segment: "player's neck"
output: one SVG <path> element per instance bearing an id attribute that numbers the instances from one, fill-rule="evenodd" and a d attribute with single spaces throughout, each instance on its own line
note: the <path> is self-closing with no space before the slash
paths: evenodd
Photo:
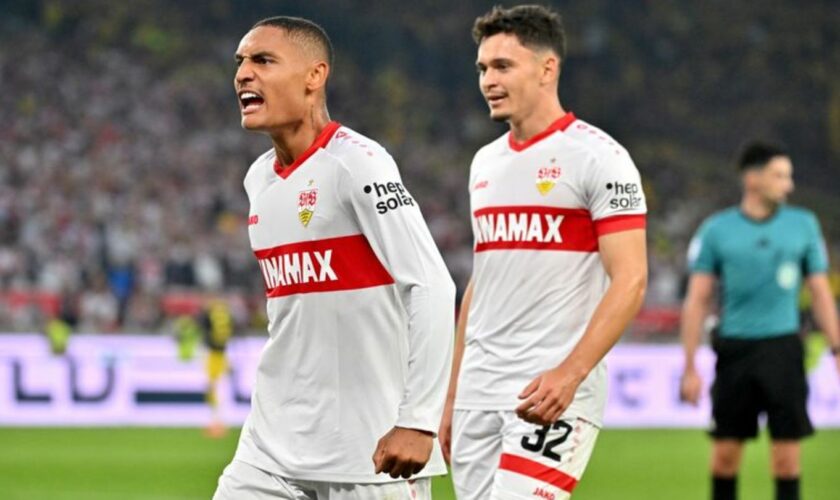
<path id="1" fill-rule="evenodd" d="M 745 193 L 740 204 L 740 211 L 749 218 L 757 221 L 768 219 L 780 208 L 778 203 L 769 202 L 756 195 L 749 193 Z"/>
<path id="2" fill-rule="evenodd" d="M 298 121 L 271 132 L 271 137 L 276 155 L 280 164 L 286 166 L 290 165 L 308 149 L 331 120 L 325 107 L 319 111 L 314 110 Z"/>
<path id="3" fill-rule="evenodd" d="M 537 108 L 527 116 L 521 119 L 512 118 L 509 122 L 511 133 L 516 141 L 520 142 L 524 142 L 547 129 L 554 122 L 566 114 L 558 100 L 554 100 L 550 105 Z"/>

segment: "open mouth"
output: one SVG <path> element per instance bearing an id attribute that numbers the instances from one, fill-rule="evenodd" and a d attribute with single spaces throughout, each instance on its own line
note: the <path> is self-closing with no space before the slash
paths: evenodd
<path id="1" fill-rule="evenodd" d="M 250 113 L 259 109 L 262 104 L 264 104 L 264 99 L 256 93 L 252 91 L 243 91 L 239 93 L 240 105 L 243 113 Z"/>
<path id="2" fill-rule="evenodd" d="M 504 95 L 493 95 L 491 96 L 487 96 L 486 99 L 488 103 L 491 107 L 499 104 L 507 97 Z"/>

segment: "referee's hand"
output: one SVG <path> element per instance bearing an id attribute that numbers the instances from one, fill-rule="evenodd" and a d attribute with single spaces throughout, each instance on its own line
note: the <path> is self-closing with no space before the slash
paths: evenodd
<path id="1" fill-rule="evenodd" d="M 702 380 L 696 370 L 692 369 L 685 370 L 681 379 L 680 388 L 680 397 L 681 401 L 689 403 L 695 406 L 698 405 L 702 389 Z"/>

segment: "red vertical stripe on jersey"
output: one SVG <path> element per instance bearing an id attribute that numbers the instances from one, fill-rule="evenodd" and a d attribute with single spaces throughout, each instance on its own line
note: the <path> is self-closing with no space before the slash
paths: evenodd
<path id="1" fill-rule="evenodd" d="M 561 471 L 544 465 L 538 462 L 522 457 L 506 453 L 503 453 L 500 458 L 499 469 L 513 472 L 530 477 L 557 487 L 569 493 L 573 491 L 579 480 Z"/>
<path id="2" fill-rule="evenodd" d="M 644 229 L 646 226 L 646 216 L 643 214 L 632 214 L 630 215 L 618 215 L 609 217 L 595 221 L 595 229 L 598 236 L 602 236 L 607 234 L 635 229 Z"/>
<path id="3" fill-rule="evenodd" d="M 335 121 L 330 121 L 316 138 L 307 150 L 306 150 L 288 166 L 284 166 L 280 164 L 279 160 L 275 159 L 274 166 L 274 170 L 281 178 L 286 179 L 310 157 L 319 149 L 324 147 L 331 139 L 335 133 L 340 128 L 341 124 Z"/>
<path id="4" fill-rule="evenodd" d="M 519 142 L 514 139 L 513 134 L 509 132 L 508 136 L 510 148 L 518 152 L 523 150 L 529 147 L 543 139 L 558 131 L 563 131 L 577 119 L 573 113 L 569 112 L 564 115 L 560 118 L 552 123 L 548 128 L 523 142 Z"/>
<path id="5" fill-rule="evenodd" d="M 377 257 L 365 236 L 358 234 L 347 236 L 294 243 L 255 251 L 266 285 L 266 293 L 269 298 L 286 296 L 296 294 L 350 290 L 393 284 L 394 280 Z"/>
<path id="6" fill-rule="evenodd" d="M 475 252 L 494 250 L 558 250 L 582 252 L 598 252 L 598 242 L 590 212 L 585 209 L 562 208 L 543 206 L 499 206 L 483 208 L 475 211 L 473 216 L 478 232 Z M 521 222 L 524 215 L 526 222 L 526 229 L 524 233 L 514 231 L 511 227 L 513 221 Z M 554 227 L 560 217 L 559 228 L 559 241 Z M 539 225 L 541 234 L 536 234 L 534 224 Z M 504 227 L 500 227 L 499 217 L 504 218 Z M 492 227 L 488 234 L 482 229 Z"/>

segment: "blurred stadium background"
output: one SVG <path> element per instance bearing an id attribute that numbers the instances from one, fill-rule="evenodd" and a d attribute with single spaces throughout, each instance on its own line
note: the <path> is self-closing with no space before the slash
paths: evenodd
<path id="1" fill-rule="evenodd" d="M 382 142 L 399 162 L 405 182 L 419 202 L 461 292 L 472 267 L 467 188 L 468 163 L 476 149 L 506 130 L 488 120 L 473 67 L 475 48 L 469 33 L 473 19 L 498 1 L 209 1 L 1 0 L 0 5 L 0 339 L 0 499 L 206 499 L 235 446 L 237 423 L 247 408 L 248 372 L 265 327 L 263 286 L 246 237 L 247 202 L 240 182 L 250 162 L 269 146 L 266 138 L 241 131 L 232 83 L 234 50 L 240 38 L 257 19 L 280 13 L 316 19 L 329 32 L 338 52 L 328 97 L 332 117 Z M 592 0 L 549 2 L 563 13 L 569 37 L 569 54 L 561 81 L 561 98 L 567 109 L 607 130 L 630 150 L 643 176 L 649 207 L 650 283 L 646 306 L 625 336 L 612 368 L 611 427 L 605 430 L 579 494 L 580 499 L 705 499 L 707 444 L 701 432 L 709 408 L 685 409 L 676 402 L 673 381 L 680 367 L 677 332 L 687 243 L 701 218 L 737 200 L 739 187 L 731 159 L 740 143 L 755 136 L 784 141 L 792 151 L 797 189 L 792 200 L 819 214 L 832 260 L 834 295 L 840 295 L 840 31 L 840 6 L 833 0 L 742 2 L 734 1 Z M 818 499 L 836 498 L 831 475 L 840 458 L 840 410 L 840 389 L 817 336 L 809 336 L 813 406 L 823 430 L 805 445 L 804 497 Z M 233 430 L 220 440 L 204 438 L 200 427 L 212 417 L 200 394 L 205 384 L 198 318 L 210 299 L 222 299 L 232 324 L 231 365 L 241 372 L 220 382 L 220 413 Z M 747 498 L 768 498 L 771 486 L 766 474 L 766 441 L 751 447 L 742 488 Z M 440 498 L 449 498 L 447 480 L 439 481 Z M 802 296 L 803 317 L 808 317 L 808 297 Z"/>

